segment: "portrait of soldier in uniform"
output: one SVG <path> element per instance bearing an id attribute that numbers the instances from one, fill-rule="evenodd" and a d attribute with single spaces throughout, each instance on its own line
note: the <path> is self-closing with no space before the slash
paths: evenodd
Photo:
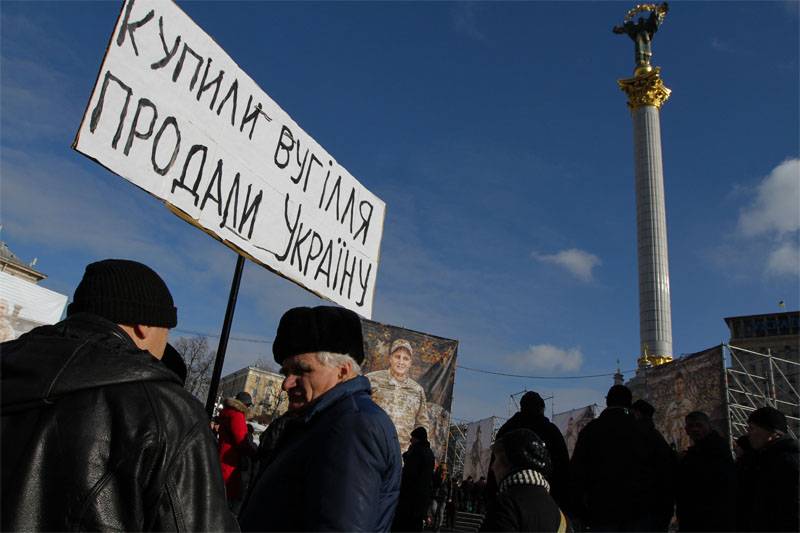
<path id="1" fill-rule="evenodd" d="M 365 374 L 371 384 L 373 401 L 387 413 L 395 425 L 398 434 L 401 450 L 406 450 L 410 443 L 410 434 L 416 427 L 423 427 L 430 432 L 430 425 L 425 393 L 422 387 L 415 381 L 409 375 L 413 362 L 414 352 L 410 342 L 404 339 L 396 339 L 391 345 L 389 352 L 389 368 Z"/>

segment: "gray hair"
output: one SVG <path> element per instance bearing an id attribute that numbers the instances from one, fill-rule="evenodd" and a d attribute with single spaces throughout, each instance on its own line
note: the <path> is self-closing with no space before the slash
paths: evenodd
<path id="1" fill-rule="evenodd" d="M 351 366 L 353 372 L 357 375 L 361 375 L 361 370 L 360 365 L 349 355 L 324 351 L 316 352 L 316 357 L 319 363 L 325 366 L 333 368 L 338 367 L 344 364 L 349 363 Z"/>

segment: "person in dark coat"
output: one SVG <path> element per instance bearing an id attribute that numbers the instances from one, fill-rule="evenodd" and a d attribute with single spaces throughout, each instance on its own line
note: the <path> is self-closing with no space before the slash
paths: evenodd
<path id="1" fill-rule="evenodd" d="M 755 451 L 750 444 L 749 438 L 746 434 L 738 437 L 735 441 L 734 450 L 736 474 L 736 500 L 738 503 L 736 506 L 736 515 L 737 531 L 747 531 L 749 528 L 749 516 L 750 510 L 748 504 L 751 498 L 751 494 L 752 488 L 755 484 Z"/>
<path id="2" fill-rule="evenodd" d="M 551 464 L 548 451 L 544 442 L 531 430 L 523 428 L 509 431 L 495 441 L 493 448 L 495 459 L 491 465 L 499 482 L 497 495 L 489 505 L 485 519 L 480 530 L 487 532 L 509 531 L 532 532 L 557 532 L 571 531 L 568 522 L 555 501 L 550 495 L 547 477 L 550 472 Z"/>
<path id="3" fill-rule="evenodd" d="M 432 496 L 432 479 L 435 460 L 427 436 L 427 430 L 423 427 L 417 427 L 410 434 L 411 442 L 408 449 L 403 455 L 403 466 L 400 493 L 392 531 L 421 531 Z"/>
<path id="4" fill-rule="evenodd" d="M 455 525 L 455 520 L 456 512 L 460 510 L 461 501 L 460 500 L 460 489 L 459 485 L 460 481 L 452 478 L 447 479 L 447 498 L 445 506 L 446 518 L 445 522 L 449 530 L 453 532 Z"/>
<path id="5" fill-rule="evenodd" d="M 655 475 L 650 479 L 648 489 L 649 493 L 648 500 L 649 509 L 647 515 L 648 521 L 645 525 L 645 531 L 667 531 L 674 514 L 675 492 L 674 494 L 675 474 L 677 463 L 677 457 L 675 453 L 655 426 L 653 419 L 655 408 L 645 400 L 640 399 L 632 404 L 631 411 L 637 425 L 648 441 L 648 445 L 654 450 L 656 455 L 655 466 Z"/>
<path id="6" fill-rule="evenodd" d="M 256 463 L 254 477 L 251 486 L 262 473 L 275 457 L 288 422 L 297 415 L 299 414 L 299 410 L 288 410 L 286 413 L 272 420 L 265 431 L 260 435 L 258 448 L 254 459 Z"/>
<path id="7" fill-rule="evenodd" d="M 685 419 L 686 432 L 693 444 L 687 450 L 679 463 L 676 487 L 676 512 L 680 531 L 732 531 L 735 527 L 735 469 L 730 448 L 726 440 L 710 427 L 710 418 L 704 413 L 695 411 L 688 414 Z"/>
<path id="8" fill-rule="evenodd" d="M 630 390 L 622 385 L 615 385 L 610 388 L 606 397 L 607 407 L 597 418 L 589 422 L 580 432 L 573 452 L 570 467 L 572 496 L 574 500 L 569 510 L 585 525 L 596 531 L 645 531 L 648 523 L 650 482 L 656 471 L 656 455 L 645 436 L 629 413 L 632 398 Z"/>
<path id="9" fill-rule="evenodd" d="M 294 308 L 285 313 L 281 319 L 273 344 L 273 354 L 285 377 L 282 387 L 288 395 L 290 409 L 298 411 L 293 418 L 288 419 L 272 459 L 258 479 L 242 507 L 238 520 L 243 531 L 388 531 L 392 523 L 400 488 L 402 466 L 397 435 L 390 418 L 370 399 L 370 382 L 360 374 L 360 364 L 364 361 L 363 340 L 360 318 L 353 312 L 342 308 L 321 306 L 314 308 Z"/>
<path id="10" fill-rule="evenodd" d="M 737 502 L 743 509 L 740 531 L 800 531 L 800 519 L 798 511 L 800 496 L 798 489 L 800 448 L 797 440 L 788 435 L 788 429 L 785 415 L 773 407 L 763 407 L 751 413 L 748 422 L 748 439 L 754 450 L 752 468 L 752 476 L 747 479 L 752 484 L 744 489 L 744 501 Z"/>
<path id="11" fill-rule="evenodd" d="M 168 331 L 177 324 L 177 312 L 168 289 L 157 273 L 141 263 L 123 260 L 105 260 L 88 265 L 63 322 L 36 328 L 16 340 L 1 344 L 0 371 L 2 418 L 2 531 L 210 531 L 237 530 L 237 523 L 227 508 L 216 445 L 201 404 L 183 388 L 180 354 L 167 344 Z"/>
<path id="12" fill-rule="evenodd" d="M 478 514 L 484 514 L 486 509 L 487 497 L 486 498 L 487 484 L 486 477 L 481 476 L 474 486 L 473 491 L 475 503 L 475 512 Z"/>
<path id="13" fill-rule="evenodd" d="M 432 482 L 433 499 L 430 508 L 431 522 L 432 528 L 436 531 L 440 530 L 445 518 L 445 504 L 448 498 L 448 484 L 447 465 L 441 462 L 436 468 L 433 475 Z"/>
<path id="14" fill-rule="evenodd" d="M 473 480 L 472 476 L 468 476 L 466 480 L 462 481 L 459 487 L 459 493 L 461 506 L 461 510 L 469 512 L 473 512 L 473 505 L 472 496 L 475 482 Z"/>
<path id="15" fill-rule="evenodd" d="M 537 392 L 527 391 L 520 400 L 520 410 L 501 426 L 497 433 L 496 438 L 500 438 L 506 433 L 516 429 L 525 428 L 532 430 L 541 438 L 548 450 L 551 460 L 552 468 L 548 478 L 551 489 L 551 494 L 562 509 L 567 509 L 569 502 L 569 453 L 564 438 L 557 426 L 551 422 L 545 415 L 545 402 Z M 490 468 L 489 478 L 487 482 L 487 491 L 488 499 L 491 500 L 496 490 L 497 482 Z"/>

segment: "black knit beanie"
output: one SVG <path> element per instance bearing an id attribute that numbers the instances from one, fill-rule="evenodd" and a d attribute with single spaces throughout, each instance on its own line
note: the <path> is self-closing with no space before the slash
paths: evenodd
<path id="1" fill-rule="evenodd" d="M 75 291 L 72 302 L 67 309 L 67 316 L 82 312 L 87 312 L 100 316 L 118 324 L 133 325 L 144 325 L 171 328 L 177 326 L 177 310 L 167 286 L 158 274 L 146 265 L 131 260 L 108 259 L 87 265 L 83 278 Z"/>
<path id="2" fill-rule="evenodd" d="M 364 359 L 363 338 L 360 319 L 356 313 L 344 308 L 329 306 L 319 306 L 314 308 L 300 307 L 290 309 L 281 318 L 273 344 L 274 360 L 280 365 L 287 358 L 295 355 L 323 351 L 349 355 L 360 365 Z"/>

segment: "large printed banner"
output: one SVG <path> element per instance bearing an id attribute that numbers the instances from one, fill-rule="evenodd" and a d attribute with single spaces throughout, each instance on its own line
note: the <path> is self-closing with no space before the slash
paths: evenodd
<path id="1" fill-rule="evenodd" d="M 596 403 L 586 406 L 553 415 L 553 422 L 560 430 L 565 440 L 570 457 L 577 441 L 578 435 L 583 428 L 592 420 L 598 416 L 600 409 Z"/>
<path id="2" fill-rule="evenodd" d="M 66 295 L 55 292 L 4 272 L 0 272 L 0 342 L 12 340 L 40 325 L 57 323 L 61 318 L 68 299 Z"/>
<path id="3" fill-rule="evenodd" d="M 470 475 L 474 480 L 478 480 L 482 477 L 488 477 L 491 455 L 491 449 L 494 427 L 494 417 L 485 419 L 468 424 L 465 441 L 465 446 L 463 479 L 467 479 Z"/>
<path id="4" fill-rule="evenodd" d="M 171 1 L 128 0 L 124 3 L 73 147 L 163 201 L 173 212 L 252 260 L 320 295 L 369 318 L 371 314 L 386 204 L 367 190 L 264 92 L 199 26 Z"/>
<path id="5" fill-rule="evenodd" d="M 434 336 L 394 326 L 386 325 L 367 320 L 362 320 L 365 348 L 365 359 L 361 369 L 372 385 L 372 399 L 388 413 L 396 427 L 401 449 L 404 453 L 410 444 L 410 434 L 416 427 L 425 427 L 436 460 L 441 461 L 445 456 L 448 438 L 453 390 L 455 376 L 458 341 Z"/>
<path id="6" fill-rule="evenodd" d="M 725 403 L 724 362 L 722 346 L 717 346 L 643 371 L 636 379 L 636 384 L 631 387 L 635 399 L 643 398 L 655 407 L 654 421 L 657 428 L 668 442 L 679 452 L 686 449 L 692 444 L 685 431 L 685 416 L 692 411 L 702 411 L 709 415 L 713 427 L 725 438 L 728 434 L 728 427 Z"/>

